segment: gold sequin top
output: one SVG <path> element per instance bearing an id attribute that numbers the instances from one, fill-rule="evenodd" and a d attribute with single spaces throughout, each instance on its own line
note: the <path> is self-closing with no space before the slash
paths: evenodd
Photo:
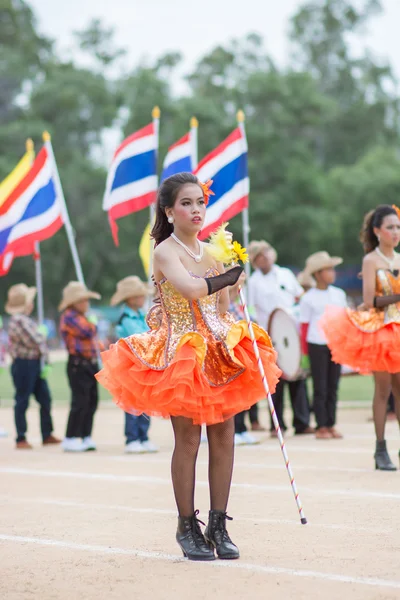
<path id="1" fill-rule="evenodd" d="M 356 311 L 348 309 L 348 315 L 351 321 L 362 331 L 372 333 L 391 323 L 400 323 L 400 303 L 392 304 L 382 309 L 373 309 L 366 311 Z M 396 277 L 393 272 L 387 269 L 378 269 L 376 276 L 376 296 L 386 296 L 400 293 L 400 276 L 398 272 Z"/>
<path id="2" fill-rule="evenodd" d="M 244 370 L 242 365 L 235 359 L 232 349 L 243 335 L 244 328 L 248 336 L 247 325 L 242 321 L 237 323 L 229 313 L 220 314 L 219 301 L 220 293 L 209 295 L 194 301 L 189 301 L 180 294 L 168 280 L 164 279 L 157 284 L 161 304 L 158 308 L 158 314 L 149 314 L 147 321 L 151 328 L 149 332 L 128 337 L 124 340 L 143 364 L 153 369 L 162 370 L 171 364 L 180 348 L 187 342 L 195 349 L 196 356 L 209 383 L 214 386 L 224 385 L 241 374 Z M 211 273 L 218 274 L 217 269 L 209 269 L 207 276 Z"/>

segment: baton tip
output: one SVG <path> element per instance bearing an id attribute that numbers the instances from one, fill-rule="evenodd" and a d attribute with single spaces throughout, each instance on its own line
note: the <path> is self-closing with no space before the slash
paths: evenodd
<path id="1" fill-rule="evenodd" d="M 301 524 L 305 525 L 307 524 L 307 520 L 304 516 L 304 518 L 301 518 Z"/>

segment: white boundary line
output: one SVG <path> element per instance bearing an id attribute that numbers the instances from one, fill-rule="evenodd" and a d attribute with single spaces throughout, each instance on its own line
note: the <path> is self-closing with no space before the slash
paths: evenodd
<path id="1" fill-rule="evenodd" d="M 162 485 L 171 485 L 170 479 L 166 479 L 159 477 L 155 477 L 136 475 L 120 475 L 97 473 L 40 470 L 20 468 L 4 467 L 0 467 L 0 473 L 18 475 L 26 475 L 38 477 L 63 478 L 106 481 L 111 481 L 121 483 L 138 483 Z M 376 498 L 400 500 L 400 493 L 377 492 L 362 490 L 336 489 L 327 489 L 313 488 L 302 486 L 301 489 L 306 492 L 311 494 L 329 496 L 342 496 L 358 498 Z M 232 488 L 239 489 L 250 489 L 276 492 L 287 491 L 289 486 L 260 484 L 240 483 L 232 483 Z M 196 481 L 196 485 L 200 487 L 204 487 L 209 485 L 207 481 Z"/>
<path id="2" fill-rule="evenodd" d="M 7 504 L 11 502 L 17 502 L 23 504 L 35 504 L 69 508 L 77 508 L 87 510 L 111 510 L 114 512 L 124 512 L 140 514 L 154 514 L 168 516 L 178 516 L 176 510 L 171 510 L 151 508 L 139 508 L 123 505 L 99 504 L 84 503 L 67 500 L 57 500 L 45 498 L 16 498 L 13 496 L 0 496 L 0 503 Z M 307 524 L 314 529 L 316 528 L 343 531 L 360 531 L 377 535 L 388 535 L 393 533 L 393 528 L 387 529 L 376 528 L 353 525 L 333 524 L 325 524 L 317 522 L 312 522 Z M 244 516 L 238 515 L 234 521 L 243 521 L 255 524 L 284 525 L 301 527 L 301 523 L 297 520 L 262 518 L 255 516 Z"/>
<path id="3" fill-rule="evenodd" d="M 256 573 L 272 575 L 283 575 L 328 581 L 336 583 L 344 583 L 361 585 L 384 588 L 400 589 L 400 581 L 394 581 L 376 578 L 368 578 L 343 575 L 306 570 L 261 565 L 238 562 L 225 562 L 216 560 L 201 566 L 197 563 L 197 568 L 214 568 L 250 571 Z M 126 555 L 145 559 L 162 560 L 168 562 L 188 563 L 188 561 L 177 555 L 173 555 L 159 552 L 152 552 L 135 549 L 129 549 L 96 545 L 82 544 L 58 540 L 0 534 L 0 541 L 55 547 L 68 550 L 83 551 L 103 554 L 108 555 Z"/>

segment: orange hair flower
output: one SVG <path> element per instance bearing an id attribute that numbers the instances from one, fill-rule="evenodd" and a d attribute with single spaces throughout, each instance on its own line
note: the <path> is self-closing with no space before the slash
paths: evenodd
<path id="1" fill-rule="evenodd" d="M 210 188 L 213 182 L 213 180 L 208 180 L 207 182 L 203 183 L 199 181 L 199 184 L 203 191 L 204 199 L 206 207 L 208 204 L 210 195 L 215 195 L 213 191 Z"/>
<path id="2" fill-rule="evenodd" d="M 396 205 L 392 205 L 392 208 L 395 210 L 398 217 L 400 220 L 400 207 L 399 209 Z"/>

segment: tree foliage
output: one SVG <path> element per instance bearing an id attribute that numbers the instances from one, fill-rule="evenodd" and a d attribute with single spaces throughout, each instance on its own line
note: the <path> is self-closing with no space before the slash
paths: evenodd
<path id="1" fill-rule="evenodd" d="M 44 128 L 50 132 L 86 278 L 89 285 L 101 291 L 107 301 L 118 279 L 132 273 L 143 274 L 137 248 L 149 215 L 146 210 L 120 220 L 120 249 L 113 246 L 106 215 L 101 208 L 106 176 L 105 145 L 106 133 L 126 135 L 149 122 L 153 105 L 161 107 L 160 160 L 168 147 L 186 131 L 192 114 L 199 119 L 199 157 L 214 148 L 234 128 L 237 109 L 245 110 L 251 186 L 250 207 L 251 238 L 267 238 L 278 250 L 280 263 L 300 267 L 309 253 L 322 249 L 342 255 L 347 263 L 359 264 L 362 249 L 356 237 L 365 211 L 381 202 L 397 203 L 400 190 L 398 111 L 399 100 L 390 66 L 377 61 L 368 53 L 355 57 L 351 50 L 351 39 L 362 34 L 371 18 L 382 9 L 378 0 L 308 0 L 291 20 L 292 59 L 288 68 L 279 68 L 265 50 L 261 35 L 254 34 L 222 44 L 203 56 L 185 78 L 186 90 L 178 95 L 172 84 L 177 82 L 183 56 L 172 50 L 152 62 L 142 61 L 129 70 L 123 60 L 125 50 L 116 44 L 113 31 L 95 19 L 74 36 L 80 53 L 87 53 L 89 68 L 57 54 L 51 41 L 39 33 L 34 14 L 24 0 L 3 0 L 0 9 L 0 178 L 6 176 L 22 154 L 26 137 L 32 137 L 39 149 Z M 64 230 L 42 244 L 47 309 L 55 307 L 63 286 L 75 276 Z M 19 281 L 33 282 L 32 258 L 17 259 L 1 290 L 3 300 L 6 286 Z M 236 236 L 241 237 L 241 220 L 238 216 L 230 224 Z M 123 65 L 122 75 L 116 76 L 115 64 Z"/>

